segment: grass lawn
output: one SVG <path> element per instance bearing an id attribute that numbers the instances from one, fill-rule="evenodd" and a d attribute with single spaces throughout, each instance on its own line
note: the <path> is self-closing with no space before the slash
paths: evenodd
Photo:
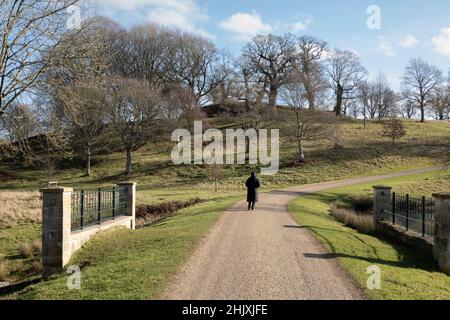
<path id="1" fill-rule="evenodd" d="M 219 200 L 212 201 L 182 210 L 176 215 L 161 221 L 152 226 L 133 231 L 122 229 L 116 229 L 96 235 L 93 240 L 89 241 L 83 249 L 74 255 L 69 265 L 83 265 L 81 273 L 82 281 L 80 290 L 67 290 L 67 276 L 62 274 L 48 281 L 29 287 L 22 292 L 6 297 L 12 299 L 156 299 L 183 262 L 189 257 L 199 240 L 215 222 L 221 213 L 229 207 L 237 200 L 233 197 L 226 197 Z"/>
<path id="2" fill-rule="evenodd" d="M 369 297 L 375 299 L 450 299 L 450 277 L 440 272 L 432 257 L 426 254 L 402 244 L 393 242 L 378 236 L 360 233 L 339 223 L 329 214 L 330 202 L 339 199 L 344 200 L 350 196 L 355 196 L 371 192 L 373 183 L 328 190 L 296 199 L 290 203 L 289 210 L 298 222 L 309 229 L 326 247 L 338 257 L 339 262 L 354 278 L 362 288 L 367 288 L 367 268 L 372 265 L 380 266 L 382 282 L 380 290 L 366 290 Z M 450 191 L 450 173 L 441 171 L 432 173 L 416 175 L 379 181 L 375 183 L 393 186 L 394 190 L 400 193 L 408 192 L 418 195 L 429 195 L 433 192 Z"/>
<path id="3" fill-rule="evenodd" d="M 0 263 L 2 263 L 8 272 L 8 274 L 5 278 L 0 280 L 7 280 L 13 282 L 27 280 L 39 276 L 38 273 L 32 270 L 32 263 L 39 258 L 33 257 L 25 258 L 21 256 L 19 249 L 20 244 L 25 242 L 30 243 L 34 240 L 41 239 L 41 224 L 33 223 L 26 223 L 9 227 L 4 227 L 0 226 Z"/>

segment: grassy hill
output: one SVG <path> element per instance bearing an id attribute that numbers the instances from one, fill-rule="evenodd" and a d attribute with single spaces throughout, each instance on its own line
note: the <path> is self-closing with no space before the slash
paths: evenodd
<path id="1" fill-rule="evenodd" d="M 342 148 L 335 150 L 333 140 L 309 141 L 305 143 L 306 164 L 295 165 L 296 151 L 294 143 L 286 136 L 280 136 L 281 170 L 276 176 L 262 178 L 264 187 L 268 189 L 300 184 L 329 180 L 436 165 L 441 165 L 447 160 L 450 141 L 450 123 L 433 121 L 422 123 L 414 121 L 404 121 L 408 135 L 399 141 L 393 149 L 390 140 L 380 136 L 381 126 L 378 122 L 369 122 L 365 130 L 360 120 L 344 119 L 339 133 Z M 171 163 L 170 152 L 174 145 L 168 138 L 156 144 L 148 145 L 135 153 L 133 165 L 134 172 L 130 178 L 123 175 L 125 159 L 125 153 L 114 153 L 95 157 L 91 176 L 85 178 L 83 168 L 71 165 L 70 158 L 62 162 L 65 168 L 58 171 L 53 178 L 61 184 L 77 188 L 109 185 L 128 179 L 138 182 L 139 202 L 158 202 L 181 197 L 188 198 L 194 195 L 209 199 L 214 184 L 208 176 L 208 167 L 200 165 L 186 165 L 176 166 Z M 3 163 L 0 167 L 0 171 L 7 172 L 16 179 L 3 179 L 0 184 L 0 189 L 36 189 L 46 181 L 45 173 L 36 169 L 13 166 Z M 255 166 L 233 166 L 224 166 L 223 178 L 221 182 L 221 193 L 234 194 L 243 190 L 242 182 L 251 170 L 258 170 Z"/>
<path id="2" fill-rule="evenodd" d="M 138 183 L 138 204 L 157 204 L 173 200 L 204 199 L 208 202 L 181 211 L 175 216 L 161 223 L 134 232 L 122 231 L 118 239 L 107 247 L 109 236 L 100 236 L 74 257 L 73 262 L 84 264 L 86 260 L 93 265 L 86 267 L 86 271 L 92 279 L 86 291 L 75 294 L 64 292 L 61 297 L 55 292 L 66 282 L 63 277 L 37 287 L 23 297 L 32 298 L 60 297 L 82 298 L 97 297 L 98 293 L 105 289 L 105 279 L 116 269 L 111 265 L 105 274 L 99 267 L 109 263 L 107 257 L 101 256 L 95 259 L 94 254 L 106 250 L 117 257 L 117 261 L 124 259 L 120 249 L 123 245 L 128 249 L 127 257 L 137 248 L 148 243 L 149 258 L 145 264 L 134 258 L 122 267 L 146 273 L 151 260 L 151 271 L 147 282 L 135 284 L 136 296 L 120 296 L 124 298 L 137 298 L 156 297 L 168 279 L 189 254 L 194 245 L 214 221 L 218 213 L 245 194 L 243 182 L 251 170 L 258 170 L 257 166 L 225 166 L 218 193 L 214 192 L 214 184 L 208 175 L 209 169 L 203 165 L 175 165 L 171 164 L 170 153 L 175 144 L 166 139 L 154 144 L 149 144 L 134 154 L 133 173 L 131 177 L 124 176 L 125 153 L 117 153 L 95 156 L 91 177 L 86 177 L 80 163 L 70 158 L 62 160 L 62 167 L 53 178 L 63 185 L 78 189 L 112 185 L 123 180 L 132 180 Z M 394 149 L 389 139 L 379 136 L 383 126 L 377 122 L 369 122 L 365 130 L 360 120 L 343 119 L 339 133 L 341 148 L 335 149 L 333 139 L 305 142 L 306 163 L 299 165 L 294 162 L 297 158 L 295 144 L 288 136 L 282 135 L 280 144 L 281 160 L 280 172 L 274 176 L 261 177 L 264 191 L 297 185 L 432 166 L 442 166 L 447 162 L 450 137 L 450 123 L 433 121 L 422 123 L 414 121 L 404 121 L 408 136 L 398 141 Z M 37 189 L 47 180 L 45 172 L 31 168 L 0 162 L 0 172 L 8 173 L 0 177 L 0 263 L 12 272 L 7 278 L 14 279 L 32 277 L 37 274 L 32 265 L 39 258 L 34 256 L 24 258 L 20 257 L 20 245 L 39 239 L 41 231 L 39 217 Z M 448 191 L 450 186 L 448 176 L 440 176 L 409 183 L 411 191 Z M 32 197 L 33 208 L 26 209 L 26 204 L 7 206 L 27 196 Z M 116 297 L 114 291 L 121 288 L 116 286 L 106 291 L 103 298 Z M 29 190 L 29 195 L 22 194 L 12 202 L 14 191 Z M 233 127 L 233 123 L 216 122 L 216 126 Z M 8 217 L 21 215 L 22 219 L 8 221 Z M 161 246 L 170 247 L 169 251 L 161 250 Z M 133 246 L 129 248 L 129 241 L 133 241 Z M 120 277 L 128 279 L 124 272 Z"/>

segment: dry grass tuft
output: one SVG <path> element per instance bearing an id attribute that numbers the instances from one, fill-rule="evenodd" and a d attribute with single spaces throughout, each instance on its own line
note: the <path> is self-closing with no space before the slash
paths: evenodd
<path id="1" fill-rule="evenodd" d="M 200 203 L 204 201 L 202 199 L 196 198 L 185 201 L 175 201 L 162 203 L 158 205 L 141 205 L 137 207 L 136 212 L 136 227 L 140 228 L 153 223 L 169 216 L 180 210 Z"/>
<path id="2" fill-rule="evenodd" d="M 0 260 L 0 281 L 5 281 L 7 276 L 8 276 L 8 273 L 6 267 L 6 263 L 2 260 Z"/>
<path id="3" fill-rule="evenodd" d="M 42 254 L 42 240 L 37 239 L 32 242 L 32 250 L 34 254 L 34 255 L 41 256 Z"/>
<path id="4" fill-rule="evenodd" d="M 32 264 L 32 269 L 35 273 L 39 273 L 38 274 L 42 272 L 42 265 L 41 261 L 34 261 Z"/>
<path id="5" fill-rule="evenodd" d="M 353 210 L 348 209 L 343 207 L 340 203 L 336 202 L 331 204 L 331 213 L 334 218 L 338 221 L 349 227 L 353 228 L 359 231 L 359 232 L 368 233 L 374 230 L 373 221 L 373 216 L 369 214 L 358 213 Z"/>
<path id="6" fill-rule="evenodd" d="M 30 243 L 24 242 L 19 245 L 19 250 L 23 258 L 27 259 L 33 256 L 33 247 Z"/>
<path id="7" fill-rule="evenodd" d="M 40 223 L 42 218 L 42 201 L 40 192 L 34 191 L 25 191 L 21 192 L 11 191 L 0 191 L 0 227 L 9 227 L 17 225 L 21 223 Z"/>

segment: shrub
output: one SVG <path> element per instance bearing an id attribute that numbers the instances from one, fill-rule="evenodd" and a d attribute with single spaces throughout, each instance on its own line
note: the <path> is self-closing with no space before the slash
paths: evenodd
<path id="1" fill-rule="evenodd" d="M 33 254 L 33 248 L 31 244 L 25 242 L 20 244 L 19 249 L 20 252 L 22 257 L 25 258 L 30 258 Z"/>
<path id="2" fill-rule="evenodd" d="M 42 265 L 41 261 L 34 261 L 32 264 L 32 270 L 36 273 L 42 273 Z"/>
<path id="3" fill-rule="evenodd" d="M 42 240 L 37 239 L 32 242 L 32 250 L 35 255 L 41 256 L 42 254 Z"/>
<path id="4" fill-rule="evenodd" d="M 136 214 L 136 227 L 142 227 L 164 218 L 175 213 L 177 211 L 194 205 L 203 202 L 200 198 L 195 198 L 183 202 L 179 201 L 166 202 L 158 205 L 141 205 L 137 207 Z"/>
<path id="5" fill-rule="evenodd" d="M 356 212 L 361 213 L 371 212 L 373 210 L 374 206 L 374 199 L 368 196 L 359 196 L 353 200 L 353 206 Z"/>
<path id="6" fill-rule="evenodd" d="M 8 273 L 5 262 L 2 260 L 0 260 L 0 281 L 4 281 L 8 275 Z"/>
<path id="7" fill-rule="evenodd" d="M 354 211 L 340 207 L 335 203 L 331 203 L 331 212 L 333 217 L 338 221 L 349 227 L 353 228 L 359 231 L 359 232 L 368 233 L 374 230 L 373 221 L 373 216 L 368 214 L 359 214 L 355 211 Z"/>
<path id="8" fill-rule="evenodd" d="M 22 260 L 14 260 L 16 261 L 11 261 L 10 264 L 9 270 L 11 274 L 15 273 L 20 272 L 24 269 L 24 265 Z"/>

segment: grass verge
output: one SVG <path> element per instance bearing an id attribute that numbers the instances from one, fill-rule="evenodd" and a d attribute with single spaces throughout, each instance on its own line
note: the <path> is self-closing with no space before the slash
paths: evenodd
<path id="1" fill-rule="evenodd" d="M 42 229 L 40 224 L 32 223 L 24 223 L 19 225 L 8 227 L 0 226 L 0 262 L 3 266 L 3 274 L 1 277 L 0 281 L 7 281 L 12 283 L 24 280 L 29 280 L 40 276 L 39 275 L 38 270 L 34 270 L 33 263 L 35 264 L 40 261 L 40 256 L 31 255 L 29 256 L 23 256 L 20 251 L 20 247 L 26 245 L 31 245 L 32 241 L 36 240 L 41 238 Z"/>
<path id="2" fill-rule="evenodd" d="M 341 266 L 348 271 L 359 285 L 366 290 L 368 296 L 373 299 L 450 299 L 450 278 L 440 271 L 430 255 L 421 252 L 408 246 L 385 239 L 377 235 L 364 234 L 345 226 L 338 222 L 329 214 L 330 208 L 330 202 L 337 200 L 344 201 L 349 197 L 369 193 L 373 184 L 363 184 L 336 189 L 332 189 L 298 198 L 289 204 L 289 210 L 298 222 L 309 229 L 317 239 L 337 257 Z M 416 175 L 379 181 L 375 184 L 386 184 L 394 187 L 394 191 L 417 193 L 417 186 L 423 181 L 428 187 L 426 194 L 438 191 L 445 191 L 450 189 L 441 189 L 443 185 L 450 186 L 448 182 L 449 175 L 448 171 Z M 367 290 L 367 268 L 372 265 L 378 265 L 381 269 L 381 290 Z"/>
<path id="3" fill-rule="evenodd" d="M 164 219 L 149 227 L 133 231 L 122 229 L 117 229 L 102 233 L 96 236 L 81 250 L 73 257 L 69 265 L 81 265 L 81 290 L 67 290 L 67 275 L 61 274 L 48 281 L 29 287 L 18 293 L 7 297 L 11 299 L 157 299 L 170 279 L 175 275 L 179 267 L 189 256 L 200 239 L 216 221 L 220 213 L 227 209 L 237 200 L 232 196 L 181 210 L 177 215 Z"/>

